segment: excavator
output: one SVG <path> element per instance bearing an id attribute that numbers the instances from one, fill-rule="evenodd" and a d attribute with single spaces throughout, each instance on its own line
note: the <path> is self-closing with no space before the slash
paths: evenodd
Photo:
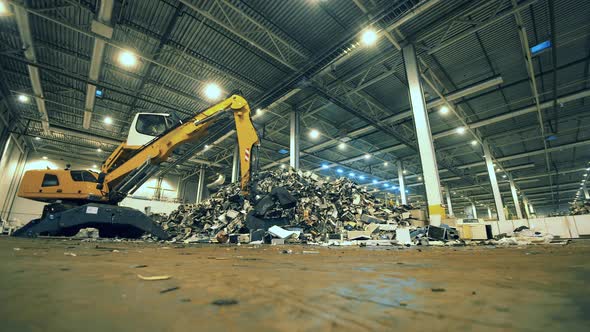
<path id="1" fill-rule="evenodd" d="M 243 195 L 248 196 L 250 186 L 253 149 L 259 145 L 258 135 L 252 123 L 250 109 L 246 100 L 240 94 L 233 94 L 228 98 L 205 110 L 183 121 L 174 122 L 169 114 L 155 113 L 137 113 L 132 121 L 126 141 L 117 147 L 103 163 L 99 172 L 66 169 L 62 170 L 29 170 L 24 174 L 18 193 L 20 197 L 48 203 L 44 208 L 41 218 L 33 220 L 12 234 L 23 237 L 50 236 L 73 236 L 82 228 L 89 227 L 97 228 L 102 237 L 112 237 L 117 236 L 134 238 L 149 233 L 160 239 L 167 239 L 167 233 L 156 223 L 143 213 L 132 208 L 117 206 L 127 195 L 132 194 L 151 177 L 160 171 L 159 167 L 181 144 L 194 143 L 208 136 L 208 129 L 228 112 L 233 112 L 240 159 L 240 184 Z"/>

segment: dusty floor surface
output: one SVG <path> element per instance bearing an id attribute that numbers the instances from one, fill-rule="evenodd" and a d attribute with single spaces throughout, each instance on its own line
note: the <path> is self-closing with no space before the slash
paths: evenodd
<path id="1" fill-rule="evenodd" d="M 374 250 L 367 248 L 322 248 L 303 246 L 192 246 L 133 243 L 111 243 L 50 239 L 20 239 L 1 237 L 0 242 L 0 331 L 235 331 L 239 330 L 274 331 L 392 331 L 396 330 L 411 331 L 499 331 L 517 330 L 524 331 L 587 331 L 590 321 L 590 241 L 582 240 L 566 246 L 538 246 L 502 248 L 469 247 Z M 147 276 L 170 275 L 169 281 L 143 281 L 137 274 Z M 224 305 L 212 304 L 220 300 Z M 281 252 L 291 249 L 291 254 Z"/>

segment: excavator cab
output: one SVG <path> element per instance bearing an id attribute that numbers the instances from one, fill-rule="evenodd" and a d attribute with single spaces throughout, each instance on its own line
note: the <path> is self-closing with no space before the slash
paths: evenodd
<path id="1" fill-rule="evenodd" d="M 137 113 L 135 116 L 128 133 L 127 144 L 129 146 L 142 146 L 152 141 L 156 137 L 160 136 L 172 127 L 173 125 L 170 114 L 160 113 Z"/>

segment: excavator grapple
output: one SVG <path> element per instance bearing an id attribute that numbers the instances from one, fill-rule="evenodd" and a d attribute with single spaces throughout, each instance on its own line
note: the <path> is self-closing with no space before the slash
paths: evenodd
<path id="1" fill-rule="evenodd" d="M 109 237 L 138 238 L 145 233 L 151 234 L 162 240 L 168 239 L 168 235 L 160 226 L 140 211 L 127 207 L 123 207 L 112 205 L 91 203 L 86 205 L 70 208 L 66 208 L 58 204 L 50 204 L 45 207 L 44 212 L 41 218 L 35 219 L 16 231 L 13 235 L 21 237 L 54 236 L 72 236 L 78 233 L 79 229 L 90 227 L 98 229 L 101 237 Z"/>

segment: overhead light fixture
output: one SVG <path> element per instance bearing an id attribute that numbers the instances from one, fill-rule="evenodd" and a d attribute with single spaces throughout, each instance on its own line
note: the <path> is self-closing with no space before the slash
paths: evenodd
<path id="1" fill-rule="evenodd" d="M 378 36 L 377 32 L 373 29 L 372 28 L 368 28 L 362 33 L 361 38 L 361 42 L 366 46 L 371 46 L 375 44 L 377 42 Z"/>
<path id="2" fill-rule="evenodd" d="M 101 151 L 102 153 L 102 149 L 101 148 L 97 148 L 97 150 L 96 151 L 100 153 Z"/>
<path id="3" fill-rule="evenodd" d="M 124 50 L 119 54 L 118 59 L 119 63 L 123 66 L 129 68 L 135 67 L 136 66 L 138 61 L 137 57 L 133 52 L 126 50 Z"/>
<path id="4" fill-rule="evenodd" d="M 365 154 L 364 157 L 366 159 L 370 159 L 371 157 L 371 155 L 369 154 Z"/>
<path id="5" fill-rule="evenodd" d="M 339 174 L 343 173 L 343 170 L 339 168 L 338 170 L 337 168 L 337 173 L 341 173 Z"/>
<path id="6" fill-rule="evenodd" d="M 99 89 L 96 89 L 95 94 L 95 96 L 100 98 L 103 97 L 103 90 Z"/>
<path id="7" fill-rule="evenodd" d="M 387 161 L 383 163 L 383 166 L 386 167 L 388 166 L 388 162 Z"/>
<path id="8" fill-rule="evenodd" d="M 378 182 L 378 180 L 374 179 L 372 181 L 373 184 L 377 184 Z"/>
<path id="9" fill-rule="evenodd" d="M 208 150 L 210 147 L 210 146 L 206 144 L 204 147 L 204 150 Z"/>
<path id="10" fill-rule="evenodd" d="M 508 176 L 506 175 L 501 176 L 504 178 L 505 178 Z"/>
<path id="11" fill-rule="evenodd" d="M 280 167 L 281 169 L 285 169 L 283 168 L 287 167 L 283 164 L 281 164 Z"/>
<path id="12" fill-rule="evenodd" d="M 315 139 L 319 138 L 320 134 L 320 132 L 316 129 L 311 129 L 309 133 L 309 136 L 311 139 Z"/>
<path id="13" fill-rule="evenodd" d="M 355 177 L 355 173 L 354 172 L 350 172 L 349 175 L 351 177 Z"/>
<path id="14" fill-rule="evenodd" d="M 407 171 L 405 170 L 402 171 L 403 174 L 407 174 Z"/>
<path id="15" fill-rule="evenodd" d="M 222 90 L 218 84 L 214 83 L 210 83 L 205 86 L 205 87 L 203 91 L 206 98 L 210 100 L 217 100 L 221 97 L 222 91 Z"/>
<path id="16" fill-rule="evenodd" d="M 324 164 L 326 163 L 322 164 L 321 168 L 322 167 L 324 169 L 325 169 L 329 168 L 328 164 Z"/>
<path id="17" fill-rule="evenodd" d="M 472 146 L 476 146 L 478 142 L 476 141 L 478 140 L 472 140 L 471 143 Z"/>
<path id="18" fill-rule="evenodd" d="M 360 175 L 359 178 L 360 180 L 364 180 L 365 178 L 365 176 L 364 175 Z"/>
<path id="19" fill-rule="evenodd" d="M 35 140 L 41 140 L 41 137 L 37 136 L 36 138 L 35 136 Z"/>
<path id="20" fill-rule="evenodd" d="M 422 179 L 421 175 L 419 178 L 418 176 L 418 180 L 421 181 Z"/>
<path id="21" fill-rule="evenodd" d="M 256 111 L 256 115 L 257 115 L 261 116 L 264 112 L 261 108 L 257 108 Z"/>
<path id="22" fill-rule="evenodd" d="M 97 168 L 97 165 L 95 164 L 94 163 L 93 168 Z"/>
<path id="23" fill-rule="evenodd" d="M 383 186 L 384 188 L 388 188 L 390 186 L 386 183 L 384 183 Z"/>
<path id="24" fill-rule="evenodd" d="M 111 117 L 107 116 L 108 117 L 105 117 L 103 121 L 104 121 L 105 124 L 109 125 L 113 123 L 113 121 Z"/>
<path id="25" fill-rule="evenodd" d="M 589 176 L 588 175 L 587 173 L 582 175 L 585 177 Z"/>
<path id="26" fill-rule="evenodd" d="M 440 114 L 445 115 L 449 112 L 449 108 L 446 106 L 442 106 L 439 110 Z"/>
<path id="27" fill-rule="evenodd" d="M 22 103 L 27 103 L 29 101 L 29 97 L 27 95 L 21 94 L 18 97 L 18 101 Z"/>
<path id="28" fill-rule="evenodd" d="M 458 127 L 457 129 L 456 127 L 456 131 L 458 134 L 462 134 L 461 135 L 465 133 L 465 128 L 463 127 Z"/>
<path id="29" fill-rule="evenodd" d="M 8 6 L 4 1 L 0 1 L 0 16 L 6 16 L 10 15 L 10 12 Z"/>
<path id="30" fill-rule="evenodd" d="M 345 150 L 346 148 L 346 144 L 344 143 L 340 143 L 338 146 L 339 149 L 341 150 Z"/>
<path id="31" fill-rule="evenodd" d="M 42 159 L 44 160 L 48 160 L 48 157 L 47 156 L 43 156 Z"/>

